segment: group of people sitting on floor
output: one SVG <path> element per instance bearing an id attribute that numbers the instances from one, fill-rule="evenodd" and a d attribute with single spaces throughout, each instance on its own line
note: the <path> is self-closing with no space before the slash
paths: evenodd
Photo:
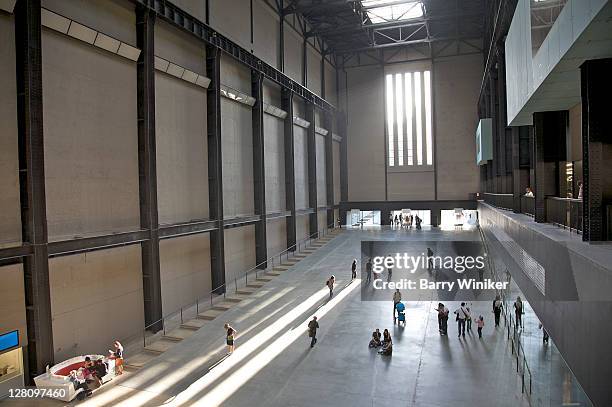
<path id="1" fill-rule="evenodd" d="M 377 352 L 382 355 L 392 355 L 392 349 L 393 345 L 391 336 L 388 330 L 389 329 L 385 329 L 382 335 L 378 328 L 372 333 L 372 338 L 369 344 L 369 348 L 376 348 L 380 347 L 381 349 Z"/>

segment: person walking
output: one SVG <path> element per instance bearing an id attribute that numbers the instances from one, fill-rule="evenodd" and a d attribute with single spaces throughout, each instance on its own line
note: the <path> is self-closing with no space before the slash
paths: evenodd
<path id="1" fill-rule="evenodd" d="M 522 300 L 521 300 L 520 296 L 518 296 L 514 304 L 515 313 L 516 321 L 517 328 L 522 326 L 522 314 L 524 313 L 523 308 Z"/>
<path id="2" fill-rule="evenodd" d="M 476 322 L 478 335 L 481 340 L 482 337 L 482 330 L 484 326 L 484 319 L 482 315 L 480 315 L 477 320 Z"/>
<path id="3" fill-rule="evenodd" d="M 502 309 L 502 303 L 499 295 L 498 294 L 493 302 L 493 311 L 495 318 L 495 327 L 498 327 L 500 324 L 500 317 Z"/>
<path id="4" fill-rule="evenodd" d="M 416 229 L 419 230 L 421 229 L 421 225 L 422 221 L 420 217 L 417 215 L 416 214 L 415 219 Z"/>
<path id="5" fill-rule="evenodd" d="M 333 292 L 335 280 L 335 276 L 333 275 L 327 280 L 326 284 L 329 290 L 329 298 L 331 299 L 333 295 Z"/>
<path id="6" fill-rule="evenodd" d="M 447 335 L 447 323 L 448 319 L 449 311 L 447 307 L 445 307 L 443 303 L 439 303 L 437 308 L 433 309 L 438 312 L 438 317 L 439 331 L 441 335 Z"/>
<path id="7" fill-rule="evenodd" d="M 370 258 L 366 264 L 366 283 L 370 283 L 371 282 L 372 274 L 372 259 Z"/>
<path id="8" fill-rule="evenodd" d="M 399 224 L 400 228 L 402 228 L 403 222 L 403 216 L 400 212 L 399 219 Z"/>
<path id="9" fill-rule="evenodd" d="M 355 279 L 357 275 L 356 276 L 357 261 L 358 260 L 354 259 L 351 266 L 351 280 Z"/>
<path id="10" fill-rule="evenodd" d="M 312 349 L 317 342 L 316 334 L 318 327 L 319 329 L 319 324 L 317 321 L 317 317 L 313 315 L 313 319 L 308 323 L 308 332 L 309 336 L 311 339 L 311 343 L 310 345 Z"/>
<path id="11" fill-rule="evenodd" d="M 235 340 L 236 330 L 232 327 L 231 327 L 229 323 L 225 323 L 224 326 L 225 331 L 226 329 L 226 336 L 227 354 L 228 356 L 232 354 L 235 349 Z"/>
<path id="12" fill-rule="evenodd" d="M 540 330 L 541 328 L 543 332 L 543 345 L 548 345 L 549 343 L 549 335 L 547 331 L 544 327 L 542 323 L 540 323 L 539 326 Z"/>
<path id="13" fill-rule="evenodd" d="M 463 302 L 462 301 L 460 308 L 453 312 L 456 314 L 456 320 L 458 323 L 458 337 L 465 336 L 466 321 L 468 317 L 469 313 L 465 307 L 465 303 Z"/>
<path id="14" fill-rule="evenodd" d="M 466 324 L 467 331 L 469 334 L 472 330 L 472 325 L 471 310 L 470 306 L 466 306 L 467 313 Z M 471 303 L 470 304 L 471 306 Z"/>
<path id="15" fill-rule="evenodd" d="M 427 257 L 428 271 L 430 272 L 432 271 L 434 266 L 433 261 L 434 252 L 433 251 L 429 246 L 427 249 Z"/>
<path id="16" fill-rule="evenodd" d="M 393 312 L 394 322 L 396 319 L 396 307 L 399 302 L 401 302 L 402 297 L 399 289 L 396 289 L 396 290 L 393 295 Z"/>

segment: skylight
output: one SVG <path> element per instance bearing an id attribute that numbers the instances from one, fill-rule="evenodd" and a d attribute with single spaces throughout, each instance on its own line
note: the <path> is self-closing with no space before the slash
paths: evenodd
<path id="1" fill-rule="evenodd" d="M 362 0 L 361 3 L 372 23 L 379 23 L 408 20 L 418 18 L 423 16 L 423 7 L 420 0 L 407 0 L 403 2 L 400 2 L 396 0 Z"/>

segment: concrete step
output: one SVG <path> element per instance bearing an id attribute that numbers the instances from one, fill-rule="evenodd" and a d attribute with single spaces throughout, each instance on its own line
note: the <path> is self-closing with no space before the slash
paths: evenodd
<path id="1" fill-rule="evenodd" d="M 221 315 L 226 310 L 213 309 L 209 309 L 199 313 L 197 316 L 197 318 L 210 321 L 210 320 L 214 320 L 217 316 Z"/>
<path id="2" fill-rule="evenodd" d="M 293 266 L 289 265 L 279 265 L 281 266 L 276 266 L 271 270 L 276 271 L 285 271 L 291 268 Z"/>
<path id="3" fill-rule="evenodd" d="M 274 278 L 263 275 L 261 275 L 257 277 L 257 281 L 268 282 L 274 280 L 272 279 Z"/>
<path id="4" fill-rule="evenodd" d="M 187 338 L 192 335 L 195 331 L 194 329 L 185 328 L 181 327 L 176 328 L 169 332 L 164 335 L 163 338 L 165 338 L 173 340 L 182 340 Z"/>
<path id="5" fill-rule="evenodd" d="M 234 294 L 226 296 L 226 301 L 230 301 L 233 302 L 238 303 L 242 301 L 250 298 L 249 295 L 239 294 Z"/>
<path id="6" fill-rule="evenodd" d="M 220 302 L 213 305 L 212 309 L 214 310 L 225 311 L 231 309 L 236 303 L 231 301 L 227 301 L 227 299 L 224 301 Z"/>
<path id="7" fill-rule="evenodd" d="M 255 280 L 253 281 L 249 281 L 247 285 L 247 287 L 250 287 L 259 288 L 265 285 L 265 281 Z"/>
<path id="8" fill-rule="evenodd" d="M 207 320 L 198 318 L 196 318 L 184 322 L 181 326 L 182 328 L 187 329 L 197 330 L 201 328 L 202 326 L 206 324 Z"/>
<path id="9" fill-rule="evenodd" d="M 297 254 L 295 254 L 294 257 L 299 259 L 303 259 L 303 258 L 307 257 L 307 254 L 301 253 Z"/>
<path id="10" fill-rule="evenodd" d="M 147 363 L 155 358 L 160 354 L 156 352 L 150 352 L 145 349 L 139 353 L 133 355 L 126 359 L 124 364 L 125 368 L 139 369 Z"/>
<path id="11" fill-rule="evenodd" d="M 256 291 L 257 291 L 258 287 L 251 287 L 247 286 L 245 287 L 239 288 L 236 292 L 237 294 L 241 294 L 246 295 L 253 293 Z"/>
<path id="12" fill-rule="evenodd" d="M 152 352 L 163 353 L 172 347 L 178 342 L 180 342 L 180 339 L 176 339 L 170 338 L 162 337 L 150 344 L 145 347 L 146 350 Z"/>

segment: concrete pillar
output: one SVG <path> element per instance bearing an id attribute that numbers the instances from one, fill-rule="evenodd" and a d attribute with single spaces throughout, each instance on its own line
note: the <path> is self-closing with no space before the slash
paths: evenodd
<path id="1" fill-rule="evenodd" d="M 325 141 L 325 151 L 326 173 L 326 206 L 327 204 L 326 222 L 327 226 L 334 224 L 334 187 L 333 170 L 334 166 L 333 157 L 333 132 L 332 134 L 333 126 L 333 113 L 329 112 L 323 112 L 324 128 L 328 130 Z"/>
<path id="2" fill-rule="evenodd" d="M 521 196 L 523 193 L 521 188 L 520 175 L 520 127 L 511 127 L 512 141 L 512 171 L 513 189 L 512 187 L 513 195 L 513 212 L 517 213 L 521 212 Z"/>
<path id="3" fill-rule="evenodd" d="M 33 250 L 31 256 L 24 257 L 23 263 L 28 345 L 25 349 L 27 354 L 24 361 L 26 383 L 32 385 L 33 377 L 44 372 L 46 365 L 53 365 L 54 355 L 48 260 L 48 246 L 45 191 L 43 120 L 41 19 L 41 0 L 19 0 L 15 7 L 15 32 L 18 134 L 19 174 L 21 209 L 22 235 L 23 242 L 29 244 Z"/>
<path id="4" fill-rule="evenodd" d="M 337 127 L 339 136 L 342 138 L 340 146 L 340 200 L 341 204 L 339 212 L 339 216 L 342 224 L 346 221 L 346 215 L 347 211 L 346 204 L 348 201 L 348 140 L 346 116 L 344 112 L 338 112 L 336 118 Z"/>
<path id="5" fill-rule="evenodd" d="M 604 204 L 612 199 L 612 180 L 609 169 L 612 158 L 612 123 L 610 119 L 609 98 L 612 93 L 612 84 L 609 77 L 612 70 L 612 59 L 587 60 L 581 67 L 582 126 L 583 160 L 583 241 L 599 241 L 609 239 L 610 233 L 606 226 L 606 216 Z"/>

